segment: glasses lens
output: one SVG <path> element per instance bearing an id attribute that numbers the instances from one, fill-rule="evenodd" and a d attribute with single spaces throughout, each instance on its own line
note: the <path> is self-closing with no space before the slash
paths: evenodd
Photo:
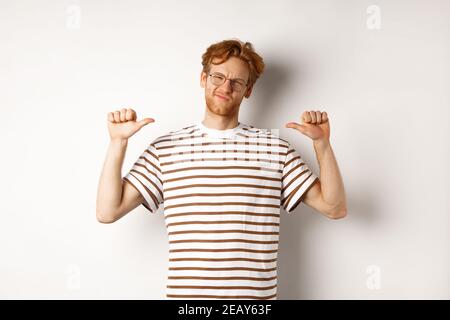
<path id="1" fill-rule="evenodd" d="M 244 85 L 244 84 L 238 81 L 233 81 L 233 89 L 236 91 L 241 91 L 243 89 Z"/>
<path id="2" fill-rule="evenodd" d="M 217 74 L 212 74 L 211 76 L 213 84 L 215 85 L 219 85 L 223 84 L 223 83 L 225 79 L 226 78 L 222 76 Z"/>
<path id="3" fill-rule="evenodd" d="M 212 83 L 217 86 L 219 86 L 223 84 L 226 80 L 226 77 L 220 74 L 216 73 L 217 74 L 211 74 Z M 238 91 L 236 92 L 242 91 L 245 86 L 245 85 L 242 81 L 236 80 L 231 80 L 231 83 L 233 90 Z"/>

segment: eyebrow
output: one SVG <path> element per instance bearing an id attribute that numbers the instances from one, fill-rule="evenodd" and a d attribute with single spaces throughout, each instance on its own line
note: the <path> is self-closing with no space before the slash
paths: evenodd
<path id="1" fill-rule="evenodd" d="M 217 73 L 222 75 L 225 76 L 222 72 L 216 71 L 210 71 L 210 73 Z M 232 80 L 241 80 L 246 83 L 246 81 L 242 78 L 232 78 Z"/>

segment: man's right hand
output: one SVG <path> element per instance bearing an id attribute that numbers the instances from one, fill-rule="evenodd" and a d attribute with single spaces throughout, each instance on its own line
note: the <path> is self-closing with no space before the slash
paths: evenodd
<path id="1" fill-rule="evenodd" d="M 137 117 L 136 112 L 132 109 L 129 108 L 127 109 L 124 108 L 119 111 L 110 112 L 107 117 L 108 119 L 108 128 L 111 140 L 126 140 L 132 136 L 144 126 L 150 123 L 156 121 L 152 118 L 145 118 L 140 121 L 136 121 Z"/>

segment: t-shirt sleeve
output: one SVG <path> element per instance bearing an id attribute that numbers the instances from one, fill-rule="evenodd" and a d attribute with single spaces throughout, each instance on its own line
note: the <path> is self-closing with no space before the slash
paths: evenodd
<path id="1" fill-rule="evenodd" d="M 310 169 L 295 149 L 289 145 L 286 157 L 284 163 L 282 179 L 281 204 L 288 213 L 292 212 L 299 204 L 303 199 L 307 192 L 320 178 L 313 172 Z"/>
<path id="2" fill-rule="evenodd" d="M 158 155 L 158 151 L 152 142 L 142 153 L 125 176 L 123 178 L 124 181 L 131 184 L 144 198 L 142 205 L 150 211 L 150 212 L 155 213 L 159 207 L 163 202 L 163 188 L 162 173 Z"/>

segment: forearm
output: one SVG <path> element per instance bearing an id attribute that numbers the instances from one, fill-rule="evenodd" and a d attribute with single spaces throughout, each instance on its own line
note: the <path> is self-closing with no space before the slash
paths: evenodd
<path id="1" fill-rule="evenodd" d="M 100 178 L 98 188 L 96 210 L 98 219 L 106 221 L 114 219 L 114 215 L 118 208 L 120 207 L 122 195 L 122 180 L 121 171 L 127 147 L 127 140 L 117 139 L 119 140 L 111 140 L 107 152 Z"/>
<path id="2" fill-rule="evenodd" d="M 344 186 L 342 178 L 331 145 L 329 141 L 314 141 L 314 147 L 319 164 L 320 170 L 320 180 L 323 200 L 333 208 L 333 210 L 338 212 L 346 209 L 346 200 Z"/>

